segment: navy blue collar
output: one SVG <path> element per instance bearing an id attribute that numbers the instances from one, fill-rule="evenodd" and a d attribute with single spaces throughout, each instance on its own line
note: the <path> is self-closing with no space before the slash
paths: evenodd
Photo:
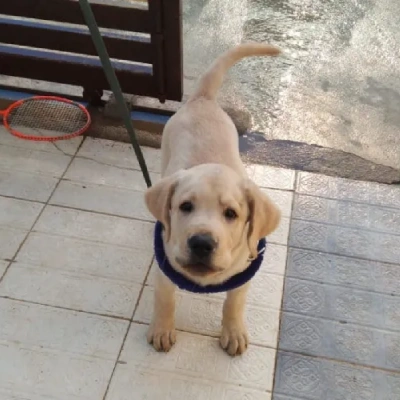
<path id="1" fill-rule="evenodd" d="M 181 289 L 184 290 L 195 293 L 214 293 L 230 291 L 239 287 L 251 280 L 259 269 L 263 260 L 264 254 L 266 247 L 266 242 L 265 238 L 260 240 L 258 246 L 258 257 L 252 261 L 248 268 L 241 272 L 233 276 L 223 283 L 216 285 L 201 286 L 193 282 L 177 271 L 171 266 L 166 256 L 162 236 L 162 232 L 163 228 L 161 223 L 157 221 L 155 226 L 154 237 L 154 247 L 156 259 L 160 269 L 171 281 Z"/>

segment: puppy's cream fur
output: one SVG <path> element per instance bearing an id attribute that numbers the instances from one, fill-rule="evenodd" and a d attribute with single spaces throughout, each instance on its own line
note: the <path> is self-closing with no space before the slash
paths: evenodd
<path id="1" fill-rule="evenodd" d="M 171 264 L 175 269 L 200 285 L 218 284 L 248 267 L 250 259 L 256 257 L 258 241 L 276 228 L 280 219 L 279 211 L 266 195 L 248 178 L 238 150 L 238 134 L 232 121 L 216 102 L 216 97 L 227 69 L 241 59 L 250 56 L 273 56 L 279 54 L 279 50 L 269 45 L 251 43 L 238 46 L 221 55 L 201 78 L 196 90 L 185 105 L 171 118 L 165 127 L 162 140 L 162 180 L 147 191 L 145 197 L 147 206 L 156 219 L 162 222 L 165 228 L 163 238 L 166 253 Z M 176 339 L 174 323 L 175 301 L 175 285 L 159 271 L 157 271 L 153 318 L 148 333 L 148 340 L 158 350 L 169 351 Z M 241 354 L 247 349 L 248 337 L 243 318 L 247 289 L 249 284 L 227 293 L 223 309 L 221 345 L 231 355 Z M 189 237 L 198 233 L 206 233 L 212 235 L 218 245 L 213 253 L 211 264 L 205 273 L 198 273 L 195 267 L 189 266 L 190 254 L 187 243 Z M 190 202 L 194 209 L 184 213 L 180 208 L 183 202 Z M 227 218 L 226 209 L 234 210 L 236 218 Z"/>

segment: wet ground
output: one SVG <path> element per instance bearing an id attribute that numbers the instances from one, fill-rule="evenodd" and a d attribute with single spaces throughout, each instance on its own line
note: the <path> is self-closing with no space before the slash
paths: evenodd
<path id="1" fill-rule="evenodd" d="M 269 139 L 289 140 L 319 145 L 352 153 L 377 163 L 400 169 L 400 53 L 398 44 L 400 40 L 400 3 L 396 0 L 316 0 L 291 0 L 283 1 L 251 0 L 247 1 L 217 0 L 189 0 L 184 2 L 184 44 L 186 91 L 190 92 L 193 81 L 220 52 L 239 42 L 251 40 L 269 42 L 279 45 L 284 51 L 284 55 L 277 59 L 247 59 L 234 68 L 221 97 L 224 104 L 232 105 L 251 114 L 251 130 L 262 133 Z"/>
<path id="2" fill-rule="evenodd" d="M 382 182 L 398 182 L 400 178 L 400 53 L 400 1 L 393 0 L 183 0 L 184 54 L 185 96 L 190 93 L 198 77 L 221 52 L 242 41 L 270 42 L 281 47 L 285 54 L 278 58 L 253 58 L 245 60 L 233 68 L 221 93 L 220 100 L 224 107 L 234 110 L 235 120 L 245 130 L 262 135 L 264 140 L 275 140 L 262 146 L 257 139 L 257 151 L 250 154 L 250 160 L 254 162 L 345 177 Z M 2 83 L 46 89 L 49 84 L 12 78 L 0 77 Z M 69 94 L 81 94 L 81 88 L 59 85 L 60 90 Z M 254 148 L 254 135 L 244 145 L 245 149 Z M 367 169 L 363 160 L 352 155 L 359 156 L 372 163 Z M 303 144 L 322 146 L 309 148 Z M 390 171 L 380 165 L 395 168 Z M 276 158 L 270 158 L 271 149 Z M 327 152 L 335 156 L 326 157 Z"/>

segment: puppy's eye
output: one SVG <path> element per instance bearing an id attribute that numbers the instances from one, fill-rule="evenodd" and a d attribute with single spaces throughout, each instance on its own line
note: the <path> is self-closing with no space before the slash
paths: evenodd
<path id="1" fill-rule="evenodd" d="M 180 210 L 185 213 L 191 213 L 189 212 L 193 211 L 194 207 L 193 203 L 189 201 L 184 201 L 179 207 Z"/>
<path id="2" fill-rule="evenodd" d="M 229 220 L 233 220 L 237 218 L 238 216 L 236 212 L 231 208 L 227 208 L 224 212 L 224 216 Z"/>

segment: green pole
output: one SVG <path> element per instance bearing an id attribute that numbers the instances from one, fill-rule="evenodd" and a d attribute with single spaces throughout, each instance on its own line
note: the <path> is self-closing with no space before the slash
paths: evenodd
<path id="1" fill-rule="evenodd" d="M 88 0 L 78 0 L 87 25 L 91 34 L 92 39 L 100 59 L 109 84 L 114 94 L 116 100 L 123 120 L 127 130 L 134 150 L 147 186 L 148 188 L 152 185 L 151 180 L 143 154 L 137 140 L 128 108 L 125 102 L 121 88 L 113 67 L 97 24 L 92 10 Z"/>

